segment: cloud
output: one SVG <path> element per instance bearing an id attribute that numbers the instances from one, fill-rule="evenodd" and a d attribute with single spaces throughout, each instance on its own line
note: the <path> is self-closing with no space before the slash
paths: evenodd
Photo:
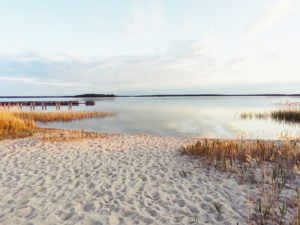
<path id="1" fill-rule="evenodd" d="M 273 29 L 289 15 L 295 10 L 294 0 L 280 0 L 274 5 L 266 10 L 263 14 L 258 17 L 251 23 L 248 26 L 244 31 L 242 36 L 248 39 L 252 39 L 257 37 L 260 35 Z"/>
<path id="2" fill-rule="evenodd" d="M 252 92 L 254 85 L 274 83 L 281 83 L 283 87 L 289 83 L 299 84 L 300 67 L 298 62 L 299 54 L 294 45 L 286 46 L 285 51 L 276 51 L 276 57 L 273 56 L 276 49 L 263 47 L 256 43 L 245 48 L 238 43 L 232 42 L 232 44 L 217 39 L 218 34 L 211 34 L 196 41 L 187 42 L 179 46 L 174 46 L 166 53 L 147 55 L 127 55 L 99 58 L 88 58 L 82 59 L 62 54 L 49 54 L 25 53 L 9 56 L 0 54 L 0 80 L 8 82 L 0 82 L 0 92 L 4 92 L 5 84 L 16 84 L 24 89 L 28 90 L 28 94 L 38 94 L 46 92 L 52 94 L 96 92 L 101 93 L 164 93 L 168 92 L 179 93 L 199 93 L 208 92 L 221 93 L 225 91 L 230 92 Z M 12 96 L 17 89 L 11 88 Z M 284 89 L 273 89 L 279 92 Z"/>
<path id="3" fill-rule="evenodd" d="M 22 76 L 18 77 L 13 76 L 0 76 L 0 80 L 7 81 L 19 82 L 26 83 L 34 85 L 52 86 L 61 87 L 71 87 L 86 86 L 87 84 L 72 82 L 60 80 L 46 80 L 48 79 L 40 80 L 35 78 Z"/>
<path id="4" fill-rule="evenodd" d="M 162 29 L 163 25 L 163 6 L 161 0 L 152 0 L 146 1 L 134 0 L 127 10 L 127 15 L 123 22 L 123 26 L 126 36 L 133 39 L 145 39 L 152 38 L 158 35 Z"/>
<path id="5" fill-rule="evenodd" d="M 214 44 L 210 38 L 206 37 L 196 42 L 188 43 L 182 46 L 176 47 L 167 54 L 128 56 L 118 56 L 107 58 L 77 60 L 70 56 L 68 57 L 52 54 L 23 53 L 16 56 L 14 55 L 10 56 L 4 55 L 0 56 L 0 80 L 11 81 L 43 86 L 47 85 L 60 87 L 77 86 L 79 90 L 85 90 L 101 92 L 106 91 L 111 92 L 115 90 L 120 91 L 128 91 L 157 90 L 168 86 L 177 87 L 181 87 L 183 76 L 189 76 L 191 79 L 185 79 L 184 83 L 187 85 L 194 85 L 200 78 L 202 81 L 206 78 L 200 75 L 206 71 L 209 73 L 210 67 L 214 67 L 214 55 L 213 50 Z M 27 76 L 20 76 L 20 74 L 27 74 Z M 89 87 L 86 83 L 91 84 Z"/>

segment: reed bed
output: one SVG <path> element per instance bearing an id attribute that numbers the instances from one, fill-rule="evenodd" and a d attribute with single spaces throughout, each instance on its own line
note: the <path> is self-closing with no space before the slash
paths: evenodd
<path id="1" fill-rule="evenodd" d="M 250 119 L 250 120 L 255 118 L 256 119 L 267 119 L 271 116 L 270 115 L 269 113 L 247 113 L 245 112 L 240 114 L 240 118 L 246 120 L 246 119 Z"/>
<path id="2" fill-rule="evenodd" d="M 112 116 L 116 116 L 114 113 L 106 112 L 35 112 L 29 111 L 31 112 L 25 112 L 13 109 L 9 109 L 4 107 L 0 109 L 0 139 L 13 138 L 17 138 L 30 136 L 38 130 L 40 133 L 41 129 L 37 129 L 36 122 L 40 122 L 44 123 L 49 122 L 68 122 L 76 120 L 90 119 L 95 118 L 103 118 Z M 84 137 L 85 133 L 81 132 L 80 135 L 77 131 L 77 135 Z M 74 137 L 76 136 L 74 132 Z M 94 136 L 90 134 L 89 136 Z"/>
<path id="3" fill-rule="evenodd" d="M 32 135 L 36 126 L 33 120 L 24 120 L 20 118 L 17 117 L 9 112 L 1 111 L 0 112 L 0 139 L 16 137 L 24 137 Z"/>
<path id="4" fill-rule="evenodd" d="M 300 193 L 298 189 L 300 182 L 300 146 L 298 142 L 288 140 L 284 141 L 242 140 L 210 140 L 206 139 L 199 141 L 192 145 L 184 146 L 180 148 L 180 153 L 187 156 L 203 158 L 203 162 L 220 170 L 233 173 L 239 182 L 254 185 L 259 189 L 258 193 L 251 197 L 254 207 L 253 211 L 250 217 L 251 221 L 259 225 L 265 225 L 269 224 L 280 225 L 287 224 L 300 225 Z M 286 195 L 287 190 L 291 193 Z"/>
<path id="5" fill-rule="evenodd" d="M 102 118 L 114 116 L 116 115 L 114 113 L 106 112 L 35 112 L 29 111 L 31 112 L 16 111 L 18 112 L 12 112 L 13 115 L 19 118 L 26 120 L 32 120 L 36 122 L 44 122 L 42 123 L 49 122 L 68 122 L 78 120 L 89 119 L 98 118 Z"/>
<path id="6" fill-rule="evenodd" d="M 281 121 L 289 123 L 300 123 L 300 110 L 279 110 L 277 111 L 271 112 L 270 115 L 271 118 L 278 121 Z"/>
<path id="7" fill-rule="evenodd" d="M 300 103 L 292 103 L 286 102 L 288 103 L 283 103 L 277 104 L 277 109 L 268 113 L 241 113 L 240 116 L 241 119 L 254 119 L 252 118 L 259 119 L 266 119 L 270 118 L 274 120 L 279 122 L 292 123 L 300 123 Z"/>

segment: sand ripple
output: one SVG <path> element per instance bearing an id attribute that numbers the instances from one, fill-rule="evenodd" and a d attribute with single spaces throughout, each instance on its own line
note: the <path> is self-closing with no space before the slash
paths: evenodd
<path id="1" fill-rule="evenodd" d="M 126 224 L 237 224 L 244 224 L 248 216 L 247 187 L 238 185 L 234 180 L 226 175 L 199 167 L 199 163 L 186 157 L 180 156 L 177 150 L 182 144 L 194 142 L 194 139 L 186 139 L 166 137 L 157 137 L 141 135 L 113 135 L 104 139 L 91 141 L 63 143 L 55 143 L 41 142 L 31 138 L 0 142 L 0 224 L 24 224 L 28 225 L 45 224 L 82 224 L 87 225 Z M 219 215 L 212 206 L 213 202 L 223 203 L 223 213 Z M 181 174 L 182 170 L 188 173 L 186 177 Z"/>

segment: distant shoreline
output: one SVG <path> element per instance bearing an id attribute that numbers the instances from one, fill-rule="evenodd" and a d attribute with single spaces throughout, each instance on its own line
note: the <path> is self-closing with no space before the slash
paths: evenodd
<path id="1" fill-rule="evenodd" d="M 94 98 L 106 98 L 125 97 L 300 97 L 300 94 L 163 94 L 143 95 L 124 95 L 104 94 L 85 94 L 81 95 L 73 95 L 53 96 L 0 96 L 0 98 Z"/>

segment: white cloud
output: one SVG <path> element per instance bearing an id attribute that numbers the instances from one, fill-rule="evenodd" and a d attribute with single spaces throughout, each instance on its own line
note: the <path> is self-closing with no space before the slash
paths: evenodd
<path id="1" fill-rule="evenodd" d="M 158 35 L 162 29 L 163 25 L 163 6 L 161 0 L 152 0 L 144 1 L 135 0 L 128 8 L 126 17 L 123 22 L 124 31 L 126 36 L 130 38 L 137 39 L 144 39 L 151 38 Z"/>
<path id="2" fill-rule="evenodd" d="M 35 78 L 22 76 L 23 77 L 7 76 L 0 76 L 0 80 L 9 81 L 19 82 L 26 83 L 34 85 L 52 86 L 63 87 L 70 87 L 68 86 L 74 87 L 83 86 L 87 86 L 88 84 L 79 83 L 66 81 L 58 80 L 49 80 L 45 79 L 41 80 Z"/>
<path id="3" fill-rule="evenodd" d="M 266 10 L 263 14 L 256 18 L 253 22 L 249 24 L 247 28 L 244 30 L 243 35 L 245 38 L 252 39 L 257 37 L 262 34 L 271 30 L 277 26 L 282 20 L 292 13 L 295 9 L 294 0 L 280 0 L 274 5 Z"/>
<path id="4" fill-rule="evenodd" d="M 218 34 L 212 34 L 193 42 L 189 42 L 180 46 L 174 46 L 168 53 L 152 55 L 122 56 L 103 58 L 78 60 L 70 56 L 34 54 L 22 54 L 22 61 L 17 57 L 0 56 L 0 79 L 13 82 L 26 83 L 26 87 L 35 85 L 40 90 L 47 89 L 46 85 L 51 86 L 56 92 L 61 93 L 71 92 L 76 93 L 92 92 L 105 93 L 147 93 L 171 92 L 202 93 L 209 89 L 219 93 L 227 88 L 228 92 L 233 91 L 232 86 L 240 88 L 238 92 L 252 92 L 252 88 L 245 88 L 248 84 L 253 86 L 261 84 L 279 83 L 283 86 L 288 83 L 298 84 L 300 80 L 299 76 L 300 70 L 298 59 L 299 53 L 294 45 L 287 45 L 284 49 L 264 48 L 264 43 L 252 45 L 242 46 L 234 41 L 230 44 L 218 39 Z M 24 73 L 29 76 L 19 76 Z"/>

